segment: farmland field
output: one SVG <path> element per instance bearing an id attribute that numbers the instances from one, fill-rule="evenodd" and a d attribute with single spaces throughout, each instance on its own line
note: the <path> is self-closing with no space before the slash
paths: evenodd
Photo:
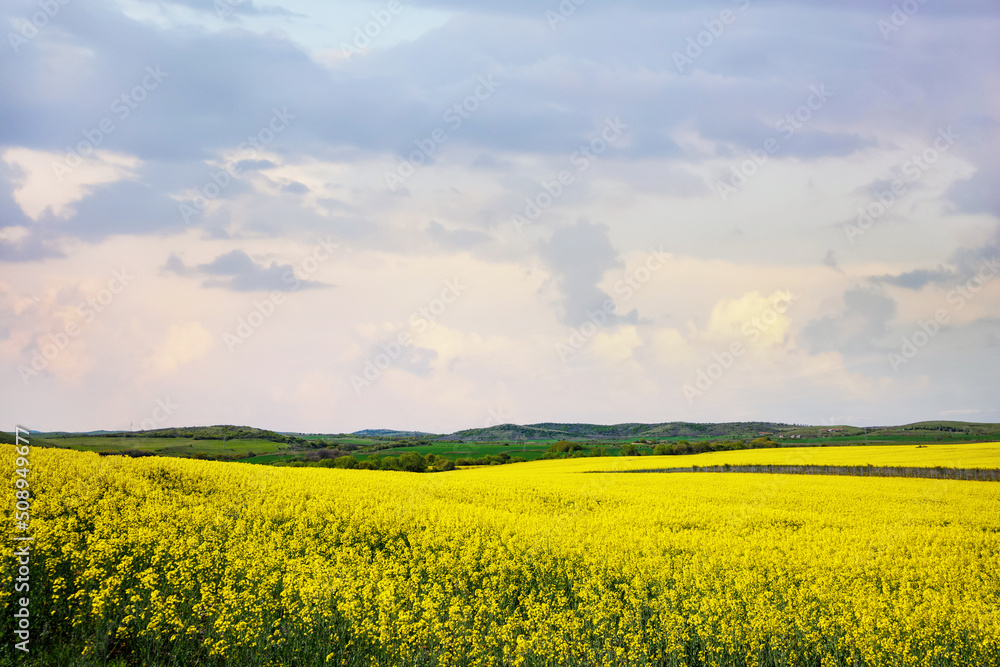
<path id="1" fill-rule="evenodd" d="M 286 445 L 270 441 L 255 439 L 226 441 L 188 438 L 115 437 L 85 436 L 58 436 L 49 438 L 49 442 L 54 445 L 83 451 L 106 452 L 117 452 L 135 449 L 148 450 L 162 456 L 189 455 L 194 453 L 209 454 L 244 454 L 248 452 L 272 453 L 287 449 Z"/>
<path id="2" fill-rule="evenodd" d="M 64 450 L 38 449 L 31 452 L 33 501 L 32 618 L 47 618 L 43 635 L 35 635 L 36 664 L 255 665 L 1000 665 L 1000 483 L 769 475 L 642 475 L 580 474 L 593 466 L 650 461 L 654 458 L 545 461 L 426 475 L 355 470 L 284 469 L 179 459 L 106 457 Z M 10 637 L 13 567 L 5 567 L 0 585 L 5 632 Z M 0 445 L 0 469 L 9 476 L 14 465 L 14 448 Z M 5 512 L 12 513 L 12 494 L 4 494 Z M 6 642 L 0 659 L 11 658 L 11 642 Z"/>

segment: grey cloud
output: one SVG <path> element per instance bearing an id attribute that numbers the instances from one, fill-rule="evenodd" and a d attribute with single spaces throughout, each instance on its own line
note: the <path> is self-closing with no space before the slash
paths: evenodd
<path id="1" fill-rule="evenodd" d="M 888 11 L 861 3 L 757 3 L 695 64 L 704 75 L 678 77 L 670 54 L 717 12 L 693 1 L 671 6 L 639 1 L 617 5 L 588 2 L 558 32 L 548 29 L 543 12 L 558 5 L 426 2 L 424 6 L 463 8 L 442 27 L 331 69 L 321 66 L 309 51 L 277 31 L 259 35 L 249 30 L 212 31 L 195 26 L 160 26 L 130 19 L 112 2 L 86 3 L 60 15 L 60 28 L 36 39 L 58 39 L 91 53 L 77 83 L 57 99 L 42 103 L 44 90 L 66 87 L 38 58 L 0 60 L 0 126 L 0 144 L 58 151 L 110 115 L 117 128 L 101 146 L 145 160 L 142 185 L 98 188 L 78 206 L 78 219 L 60 228 L 65 235 L 94 240 L 111 233 L 156 233 L 174 230 L 178 220 L 173 199 L 181 191 L 205 186 L 217 155 L 233 151 L 251 134 L 266 126 L 273 107 L 285 107 L 298 117 L 267 147 L 280 157 L 272 161 L 244 155 L 237 164 L 246 172 L 315 159 L 353 162 L 389 154 L 406 155 L 438 126 L 447 129 L 449 140 L 442 152 L 457 144 L 473 147 L 477 166 L 494 170 L 500 182 L 512 184 L 516 162 L 503 154 L 513 152 L 565 161 L 607 117 L 620 116 L 629 125 L 628 142 L 608 153 L 607 159 L 684 158 L 671 133 L 690 124 L 708 138 L 733 144 L 733 158 L 775 136 L 774 122 L 803 103 L 812 84 L 828 83 L 834 96 L 799 133 L 783 143 L 778 157 L 812 158 L 847 155 L 875 144 L 853 130 L 891 103 L 900 108 L 893 128 L 927 122 L 916 110 L 923 99 L 946 100 L 970 114 L 992 114 L 989 98 L 971 89 L 956 91 L 954 80 L 978 80 L 990 73 L 986 65 L 965 59 L 947 77 L 928 70 L 906 45 L 884 46 L 871 18 Z M 248 223 L 232 233 L 279 234 L 288 223 L 298 230 L 332 229 L 347 237 L 376 236 L 373 222 L 353 215 L 331 219 L 255 193 Z M 979 30 L 959 17 L 985 13 L 988 2 L 945 9 L 927 4 L 915 20 L 937 15 L 942 44 L 979 40 Z M 125 120 L 112 115 L 107 104 L 141 80 L 145 66 L 160 64 L 169 75 Z M 473 91 L 478 77 L 492 73 L 501 86 L 460 128 L 452 129 L 442 118 L 443 111 Z M 971 211 L 996 209 L 986 166 L 993 158 L 983 153 L 975 161 L 984 174 L 954 188 L 953 199 Z M 202 216 L 193 223 L 218 238 L 232 229 L 225 211 Z M 218 196 L 230 198 L 250 192 L 244 179 L 237 179 Z M 194 165 L 202 165 L 198 174 L 165 173 Z M 241 3 L 242 11 L 266 11 L 250 3 Z M 0 194 L 0 224 L 7 214 Z M 0 14 L 19 15 L 16 7 Z"/>
<path id="2" fill-rule="evenodd" d="M 622 265 L 617 252 L 611 244 L 606 226 L 593 224 L 582 220 L 571 226 L 558 229 L 540 249 L 541 256 L 551 268 L 555 277 L 555 284 L 562 296 L 561 308 L 563 321 L 570 326 L 577 326 L 588 320 L 587 313 L 604 310 L 604 303 L 611 298 L 597 286 L 607 271 Z M 634 310 L 627 316 L 609 315 L 609 323 L 625 320 L 634 321 L 636 314 Z"/>
<path id="3" fill-rule="evenodd" d="M 431 221 L 427 228 L 427 233 L 430 239 L 446 249 L 469 249 L 490 241 L 490 236 L 485 233 L 475 230 L 448 230 L 436 221 Z"/>
<path id="4" fill-rule="evenodd" d="M 887 284 L 908 289 L 917 290 L 921 289 L 926 285 L 930 283 L 943 283 L 954 278 L 956 274 L 952 271 L 944 269 L 930 270 L 921 269 L 897 275 L 884 275 L 873 278 L 874 282 Z"/>
<path id="5" fill-rule="evenodd" d="M 30 220 L 24 213 L 13 197 L 13 189 L 12 178 L 23 176 L 18 169 L 0 160 L 0 228 L 15 226 L 24 226 L 30 224 Z"/>
<path id="6" fill-rule="evenodd" d="M 961 248 L 954 253 L 948 262 L 948 266 L 935 269 L 920 269 L 896 275 L 890 274 L 872 277 L 871 282 L 886 284 L 913 290 L 919 290 L 929 284 L 951 287 L 987 276 L 995 277 L 1000 268 L 1000 225 L 998 225 L 993 239 L 980 247 Z"/>
<path id="7" fill-rule="evenodd" d="M 309 187 L 302 183 L 295 181 L 282 186 L 282 191 L 294 194 L 304 194 L 310 191 Z"/>
<path id="8" fill-rule="evenodd" d="M 256 171 L 273 168 L 277 166 L 275 163 L 269 160 L 248 160 L 237 161 L 234 166 L 238 173 L 252 171 Z"/>
<path id="9" fill-rule="evenodd" d="M 72 205 L 75 212 L 67 221 L 57 224 L 63 233 L 96 242 L 112 234 L 142 234 L 179 231 L 186 226 L 176 201 L 149 183 L 128 180 L 92 187 L 92 193 Z M 57 221 L 53 217 L 50 222 Z"/>
<path id="10" fill-rule="evenodd" d="M 956 204 L 961 212 L 973 214 L 985 214 L 1000 217 L 1000 171 L 1000 165 L 985 165 L 969 178 L 954 184 L 949 191 L 949 196 Z"/>
<path id="11" fill-rule="evenodd" d="M 881 349 L 883 341 L 889 330 L 889 324 L 897 312 L 896 302 L 890 297 L 876 290 L 860 288 L 855 288 L 844 293 L 844 312 L 834 316 L 827 316 L 811 321 L 803 330 L 803 337 L 809 350 L 814 353 L 834 351 L 845 353 L 864 353 Z"/>
<path id="12" fill-rule="evenodd" d="M 558 11 L 560 0 L 547 0 L 541 4 L 533 0 L 414 0 L 414 4 L 429 7 L 443 7 L 501 13 L 520 13 L 543 16 L 547 10 Z M 664 10 L 665 5 L 657 0 L 593 0 L 577 7 L 577 14 L 590 10 L 601 12 L 615 11 L 626 8 L 650 11 Z M 959 6 L 945 8 L 929 3 L 921 8 L 920 12 L 969 15 L 994 14 L 995 4 L 988 0 L 971 0 Z M 838 7 L 853 12 L 878 16 L 889 13 L 893 9 L 863 0 L 844 0 L 837 3 Z M 683 0 L 669 4 L 670 11 L 704 10 L 705 4 L 696 0 Z M 830 7 L 830 0 L 802 0 L 796 6 L 824 9 Z M 753 7 L 786 6 L 788 0 L 753 0 Z"/>
<path id="13" fill-rule="evenodd" d="M 263 291 L 293 291 L 301 289 L 329 287 L 324 283 L 296 278 L 293 265 L 281 265 L 273 262 L 268 265 L 258 264 L 244 252 L 240 250 L 234 250 L 217 257 L 210 262 L 189 268 L 176 253 L 170 255 L 163 269 L 181 275 L 191 275 L 198 274 L 211 277 L 204 280 L 202 286 L 208 288 L 222 288 L 238 292 Z"/>
<path id="14" fill-rule="evenodd" d="M 833 250 L 828 250 L 822 261 L 822 264 L 839 272 L 842 272 L 838 265 L 837 261 L 836 254 Z"/>
<path id="15" fill-rule="evenodd" d="M 32 233 L 27 237 L 16 242 L 11 242 L 0 240 L 0 262 L 12 263 L 31 262 L 52 258 L 58 258 L 66 256 L 52 241 L 48 241 L 42 234 Z"/>
<path id="16" fill-rule="evenodd" d="M 191 268 L 186 266 L 183 261 L 181 254 L 176 252 L 170 254 L 167 261 L 162 268 L 165 272 L 174 273 L 180 275 L 187 275 L 193 272 Z"/>
<path id="17" fill-rule="evenodd" d="M 215 2 L 207 2 L 203 0 L 165 0 L 170 4 L 181 5 L 197 11 L 211 13 L 225 19 L 234 20 L 238 16 L 280 16 L 304 18 L 309 18 L 304 15 L 289 11 L 281 7 L 271 5 L 265 6 L 258 6 L 251 0 L 215 0 Z"/>

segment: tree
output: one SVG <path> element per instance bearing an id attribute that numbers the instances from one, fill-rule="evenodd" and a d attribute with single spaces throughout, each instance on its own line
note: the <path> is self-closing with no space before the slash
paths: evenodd
<path id="1" fill-rule="evenodd" d="M 551 453 L 569 453 L 583 449 L 583 447 L 578 443 L 565 440 L 561 440 L 551 444 L 547 451 Z"/>
<path id="2" fill-rule="evenodd" d="M 401 469 L 410 472 L 425 472 L 427 468 L 427 462 L 421 454 L 414 452 L 409 452 L 402 454 L 399 458 L 399 464 Z"/>
<path id="3" fill-rule="evenodd" d="M 358 460 L 352 455 L 346 455 L 334 459 L 334 468 L 350 469 L 358 468 Z"/>
<path id="4" fill-rule="evenodd" d="M 635 444 L 630 442 L 623 444 L 619 452 L 619 456 L 638 456 L 639 452 Z"/>

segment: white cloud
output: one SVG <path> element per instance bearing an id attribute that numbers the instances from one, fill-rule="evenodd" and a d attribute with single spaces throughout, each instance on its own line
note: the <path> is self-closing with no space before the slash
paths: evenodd
<path id="1" fill-rule="evenodd" d="M 154 377 L 174 374 L 183 366 L 200 359 L 206 355 L 214 344 L 214 340 L 211 334 L 204 328 L 200 322 L 194 321 L 181 324 L 175 324 L 171 326 L 164 337 L 156 346 L 147 363 L 149 373 Z"/>
<path id="2" fill-rule="evenodd" d="M 91 156 L 81 159 L 80 165 L 73 168 L 66 167 L 67 155 L 24 148 L 9 148 L 0 155 L 0 159 L 21 171 L 21 176 L 13 179 L 15 187 L 13 195 L 15 200 L 27 216 L 36 221 L 48 210 L 54 215 L 64 219 L 70 217 L 73 212 L 71 205 L 87 196 L 94 186 L 110 183 L 134 177 L 134 173 L 141 163 L 136 157 L 98 149 Z"/>

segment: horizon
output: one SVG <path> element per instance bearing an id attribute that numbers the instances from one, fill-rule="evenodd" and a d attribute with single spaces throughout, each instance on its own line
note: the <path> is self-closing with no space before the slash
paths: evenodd
<path id="1" fill-rule="evenodd" d="M 618 3 L 385 2 L 118 0 L 46 5 L 15 0 L 0 7 L 8 32 L 0 66 L 0 371 L 0 421 L 79 431 L 226 423 L 311 433 L 394 427 L 440 434 L 492 423 L 657 423 L 665 416 L 697 424 L 760 420 L 813 424 L 897 424 L 948 419 L 1000 422 L 1000 279 L 1000 66 L 1000 6 L 983 0 L 954 4 L 835 2 Z"/>

